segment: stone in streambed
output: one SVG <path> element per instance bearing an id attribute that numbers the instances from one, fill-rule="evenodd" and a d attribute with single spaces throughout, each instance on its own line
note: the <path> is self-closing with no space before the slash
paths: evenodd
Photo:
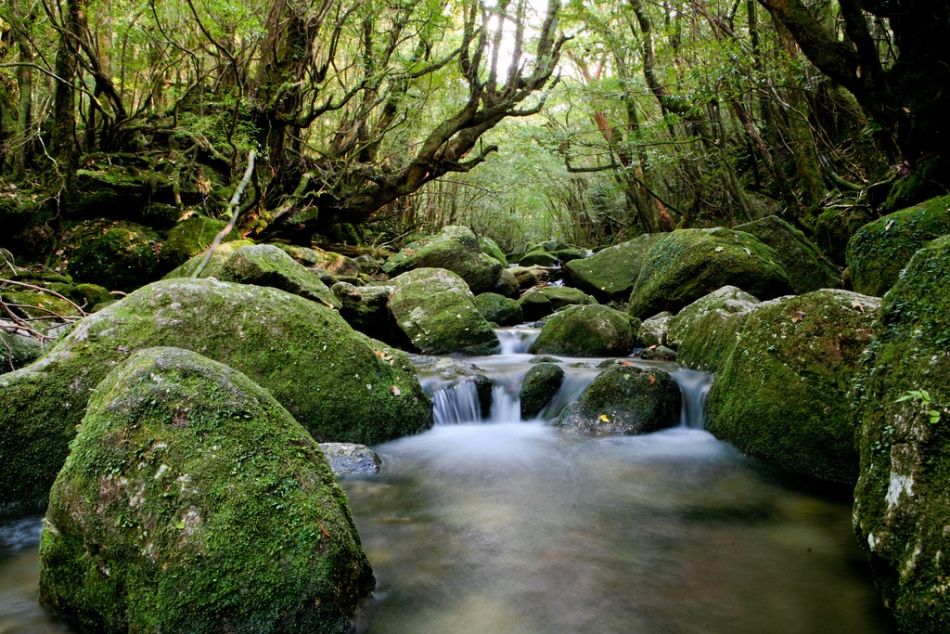
<path id="1" fill-rule="evenodd" d="M 539 363 L 528 371 L 523 380 L 520 391 L 521 415 L 522 419 L 530 419 L 539 415 L 544 408 L 551 400 L 560 388 L 563 382 L 565 374 L 562 368 L 553 363 Z"/>
<path id="2" fill-rule="evenodd" d="M 580 305 L 569 307 L 553 315 L 545 324 L 537 338 L 528 351 L 532 354 L 543 354 L 573 356 L 628 356 L 636 344 L 636 332 L 639 322 L 620 312 L 605 306 L 597 305 Z"/>

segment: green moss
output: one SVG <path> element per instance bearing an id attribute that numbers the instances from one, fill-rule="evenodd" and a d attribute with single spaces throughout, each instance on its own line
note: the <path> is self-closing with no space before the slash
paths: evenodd
<path id="1" fill-rule="evenodd" d="M 573 285 L 603 302 L 612 301 L 626 301 L 629 297 L 646 255 L 654 244 L 663 237 L 663 234 L 645 234 L 634 239 L 605 249 L 588 258 L 574 260 L 567 263 L 564 270 Z"/>
<path id="2" fill-rule="evenodd" d="M 342 303 L 321 280 L 316 272 L 301 265 L 280 249 L 271 245 L 256 245 L 242 247 L 233 251 L 222 264 L 217 275 L 219 280 L 277 288 L 333 308 L 340 308 Z"/>
<path id="3" fill-rule="evenodd" d="M 115 369 L 97 388 L 67 460 L 53 487 L 41 548 L 40 601 L 97 631 L 272 632 L 345 632 L 359 599 L 373 588 L 373 579 L 345 500 L 316 441 L 265 391 L 236 370 L 175 347 L 143 350 Z"/>
<path id="4" fill-rule="evenodd" d="M 852 237 L 847 248 L 847 261 L 853 287 L 858 292 L 882 297 L 898 279 L 900 272 L 916 251 L 935 238 L 950 232 L 950 196 L 932 199 L 915 207 L 895 212 L 863 226 Z"/>
<path id="5" fill-rule="evenodd" d="M 503 266 L 507 267 L 509 263 L 504 253 L 495 241 L 490 238 L 482 236 L 478 238 L 478 243 L 480 248 L 483 253 L 501 262 Z"/>
<path id="6" fill-rule="evenodd" d="M 713 383 L 707 403 L 707 429 L 719 438 L 734 444 L 740 451 L 795 473 L 835 482 L 852 484 L 857 477 L 858 457 L 854 444 L 855 422 L 846 398 L 865 349 L 873 338 L 872 323 L 879 304 L 875 298 L 844 291 L 822 290 L 761 304 L 746 317 L 740 334 L 741 343 L 734 348 Z"/>
<path id="7" fill-rule="evenodd" d="M 115 298 L 108 290 L 101 286 L 93 284 L 79 284 L 75 287 L 77 293 L 88 307 L 92 307 L 102 303 L 114 300 Z"/>
<path id="8" fill-rule="evenodd" d="M 519 394 L 522 419 L 530 419 L 539 415 L 561 387 L 565 374 L 561 367 L 553 363 L 540 362 L 529 370 L 523 380 Z"/>
<path id="9" fill-rule="evenodd" d="M 667 343 L 676 349 L 679 361 L 689 367 L 714 372 L 719 371 L 739 342 L 739 336 L 746 317 L 761 302 L 753 296 L 735 287 L 726 286 L 690 304 L 668 321 Z"/>
<path id="10" fill-rule="evenodd" d="M 43 506 L 51 483 L 67 454 L 67 449 L 91 392 L 112 367 L 140 347 L 171 346 L 193 350 L 239 370 L 267 389 L 317 440 L 373 444 L 416 432 L 432 424 L 431 402 L 422 392 L 407 356 L 353 331 L 335 311 L 297 296 L 270 288 L 191 279 L 159 281 L 143 288 L 124 299 L 84 319 L 42 359 L 26 369 L 0 376 L 0 400 L 7 406 L 0 410 L 0 511 Z"/>
<path id="11" fill-rule="evenodd" d="M 450 271 L 442 269 L 419 268 L 399 276 L 390 281 L 396 288 L 389 302 L 389 307 L 399 326 L 417 350 L 429 354 L 444 354 L 456 352 L 475 355 L 493 354 L 498 349 L 498 339 L 491 327 L 478 310 L 474 302 L 474 297 L 461 277 Z"/>
<path id="12" fill-rule="evenodd" d="M 950 346 L 950 237 L 941 237 L 917 252 L 883 301 L 875 329 L 877 335 L 854 387 L 855 413 L 859 423 L 860 475 L 855 491 L 854 520 L 858 543 L 868 552 L 874 575 L 886 603 L 894 612 L 901 632 L 943 632 L 950 623 L 950 598 L 947 593 L 950 565 L 946 555 L 950 542 L 946 528 L 950 521 Z M 918 399 L 896 401 L 910 390 L 926 390 L 932 399 L 930 408 Z M 931 425 L 928 410 L 940 411 L 939 423 Z"/>
<path id="13" fill-rule="evenodd" d="M 681 402 L 680 391 L 676 383 L 666 372 L 629 365 L 616 365 L 605 370 L 591 383 L 578 400 L 568 408 L 555 425 L 561 428 L 600 434 L 626 435 L 647 433 L 678 425 Z"/>
<path id="14" fill-rule="evenodd" d="M 210 246 L 217 234 L 227 226 L 227 222 L 202 216 L 194 216 L 176 224 L 169 232 L 160 254 L 161 261 L 165 271 L 180 266 L 190 258 L 202 252 Z M 235 229 L 224 237 L 224 242 L 237 240 L 241 237 Z"/>
<path id="15" fill-rule="evenodd" d="M 232 253 L 241 248 L 254 245 L 254 241 L 244 239 L 221 244 L 215 251 L 207 265 L 202 269 L 201 278 L 216 278 L 220 275 L 224 263 Z M 190 278 L 201 264 L 206 256 L 207 251 L 203 251 L 165 275 L 162 279 L 169 279 Z"/>
<path id="16" fill-rule="evenodd" d="M 545 250 L 540 249 L 536 249 L 529 252 L 520 258 L 519 265 L 527 267 L 533 266 L 552 267 L 558 266 L 559 262 L 556 256 Z"/>
<path id="17" fill-rule="evenodd" d="M 795 293 L 800 294 L 825 288 L 837 288 L 841 286 L 841 274 L 801 232 L 777 216 L 773 215 L 736 227 L 740 231 L 744 231 L 753 235 L 775 251 L 786 271 Z"/>
<path id="18" fill-rule="evenodd" d="M 705 295 L 727 285 L 735 286 L 759 298 L 768 299 L 791 293 L 792 287 L 781 261 L 776 252 L 748 233 L 721 228 L 709 229 L 683 229 L 664 235 L 648 252 L 630 297 L 629 313 L 636 317 L 645 318 L 664 310 L 676 311 Z"/>
<path id="19" fill-rule="evenodd" d="M 517 301 L 521 307 L 526 321 L 536 321 L 562 308 L 572 305 L 586 305 L 597 304 L 597 300 L 578 289 L 568 287 L 546 286 L 532 288 Z"/>
<path id="20" fill-rule="evenodd" d="M 474 297 L 475 304 L 481 314 L 487 321 L 496 323 L 502 326 L 515 325 L 522 323 L 524 318 L 522 309 L 518 302 L 495 293 L 482 293 Z"/>
<path id="21" fill-rule="evenodd" d="M 72 235 L 77 245 L 70 253 L 68 268 L 70 275 L 80 281 L 92 283 L 114 290 L 131 291 L 156 278 L 158 267 L 158 253 L 161 248 L 160 235 L 146 227 L 125 222 L 104 223 L 83 226 Z"/>
<path id="22" fill-rule="evenodd" d="M 411 243 L 387 261 L 383 268 L 384 272 L 392 276 L 397 276 L 409 271 L 420 268 L 440 268 L 454 272 L 462 278 L 475 294 L 492 291 L 503 267 L 501 262 L 481 252 L 477 238 L 468 228 L 455 226 L 448 226 L 435 236 Z"/>
<path id="23" fill-rule="evenodd" d="M 859 207 L 849 207 L 842 209 L 827 209 L 818 216 L 814 228 L 816 245 L 838 266 L 846 266 L 846 251 L 847 245 L 853 234 L 861 227 L 874 220 L 866 209 Z"/>
<path id="24" fill-rule="evenodd" d="M 628 356 L 636 344 L 636 333 L 639 327 L 639 320 L 632 319 L 625 314 L 605 306 L 597 305 L 585 305 L 583 306 L 571 306 L 553 315 L 543 327 L 538 337 L 529 350 L 533 354 L 546 354 L 576 356 Z"/>

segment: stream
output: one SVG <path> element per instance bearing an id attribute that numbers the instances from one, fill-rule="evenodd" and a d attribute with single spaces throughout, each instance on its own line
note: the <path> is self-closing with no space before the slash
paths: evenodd
<path id="1" fill-rule="evenodd" d="M 743 456 L 703 430 L 703 405 L 712 377 L 671 363 L 630 361 L 637 365 L 670 371 L 682 390 L 683 410 L 678 426 L 655 434 L 625 437 L 588 437 L 557 432 L 549 424 L 597 376 L 599 359 L 558 358 L 567 375 L 560 391 L 536 420 L 521 421 L 518 392 L 532 356 L 524 352 L 538 331 L 522 328 L 499 330 L 502 354 L 466 359 L 493 381 L 491 410 L 482 412 L 473 380 L 420 371 L 420 382 L 434 400 L 436 424 L 431 431 L 375 447 L 384 464 L 377 478 L 343 481 L 362 541 L 379 583 L 361 610 L 355 627 L 359 633 L 604 633 L 729 632 L 772 633 L 893 632 L 870 578 L 867 564 L 851 533 L 851 505 L 847 495 L 820 493 Z M 0 634 L 72 632 L 37 606 L 39 517 L 0 523 Z"/>

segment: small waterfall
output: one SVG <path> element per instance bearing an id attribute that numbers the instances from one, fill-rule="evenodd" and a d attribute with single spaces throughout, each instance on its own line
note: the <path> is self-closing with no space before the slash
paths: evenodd
<path id="1" fill-rule="evenodd" d="M 705 423 L 705 409 L 706 401 L 713 379 L 713 375 L 707 372 L 685 369 L 681 369 L 671 373 L 671 377 L 675 380 L 680 387 L 682 402 L 680 421 L 680 426 L 693 429 L 704 429 Z"/>
<path id="2" fill-rule="evenodd" d="M 495 332 L 500 344 L 500 355 L 525 354 L 537 338 L 541 329 L 517 328 L 511 329 L 497 329 Z"/>
<path id="3" fill-rule="evenodd" d="M 463 380 L 453 385 L 435 391 L 432 396 L 434 421 L 435 425 L 442 425 L 477 422 L 481 421 L 482 414 L 475 382 L 471 380 Z"/>
<path id="4" fill-rule="evenodd" d="M 521 419 L 521 407 L 519 393 L 520 384 L 515 387 L 496 384 L 492 386 L 492 402 L 490 422 L 495 423 L 504 423 L 519 422 Z"/>

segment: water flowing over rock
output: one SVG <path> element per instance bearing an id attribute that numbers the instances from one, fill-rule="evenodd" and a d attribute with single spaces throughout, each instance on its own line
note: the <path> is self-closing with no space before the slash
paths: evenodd
<path id="1" fill-rule="evenodd" d="M 346 632 L 358 601 L 375 585 L 343 493 L 315 441 L 270 394 L 239 372 L 191 352 L 169 347 L 142 350 L 120 365 L 97 387 L 66 463 L 53 488 L 41 546 L 41 602 L 71 616 L 86 627 L 105 632 L 166 631 L 205 633 L 307 631 Z"/>
<path id="2" fill-rule="evenodd" d="M 68 445 L 91 393 L 112 367 L 140 348 L 166 345 L 190 349 L 242 371 L 270 392 L 318 440 L 373 444 L 422 430 L 431 425 L 431 403 L 421 389 L 407 355 L 352 330 L 335 310 L 276 289 L 215 281 L 187 279 L 159 281 L 84 319 L 43 358 L 26 368 L 0 376 L 0 400 L 7 405 L 0 412 L 0 512 L 44 507 L 49 487 L 68 453 Z"/>
<path id="3" fill-rule="evenodd" d="M 646 256 L 630 297 L 629 314 L 642 319 L 664 310 L 677 311 L 692 302 L 725 285 L 735 286 L 761 299 L 772 299 L 792 292 L 792 285 L 777 253 L 750 234 L 723 228 L 708 229 L 685 229 L 666 234 L 654 244 Z"/>
<path id="4" fill-rule="evenodd" d="M 894 611 L 900 632 L 946 632 L 950 626 L 950 599 L 945 581 L 950 577 L 950 536 L 947 529 L 950 519 L 950 389 L 950 237 L 942 237 L 918 252 L 883 300 L 875 330 L 877 336 L 856 386 L 861 464 L 859 481 L 855 489 L 854 526 L 859 543 L 869 555 L 872 569 L 886 604 Z"/>
<path id="5" fill-rule="evenodd" d="M 401 275 L 390 282 L 396 288 L 388 304 L 398 324 L 416 349 L 427 354 L 447 354 L 457 352 L 473 355 L 492 354 L 498 347 L 498 340 L 490 325 L 479 312 L 474 302 L 474 297 L 462 278 L 449 270 L 432 268 L 420 268 Z"/>
<path id="6" fill-rule="evenodd" d="M 799 296 L 782 298 L 760 304 L 746 317 L 737 343 L 717 374 L 708 398 L 707 429 L 719 438 L 732 443 L 742 452 L 795 473 L 835 482 L 853 484 L 857 476 L 858 458 L 854 445 L 855 423 L 847 397 L 852 378 L 857 374 L 864 351 L 873 338 L 872 324 L 881 303 L 875 298 L 841 290 L 821 290 Z"/>

